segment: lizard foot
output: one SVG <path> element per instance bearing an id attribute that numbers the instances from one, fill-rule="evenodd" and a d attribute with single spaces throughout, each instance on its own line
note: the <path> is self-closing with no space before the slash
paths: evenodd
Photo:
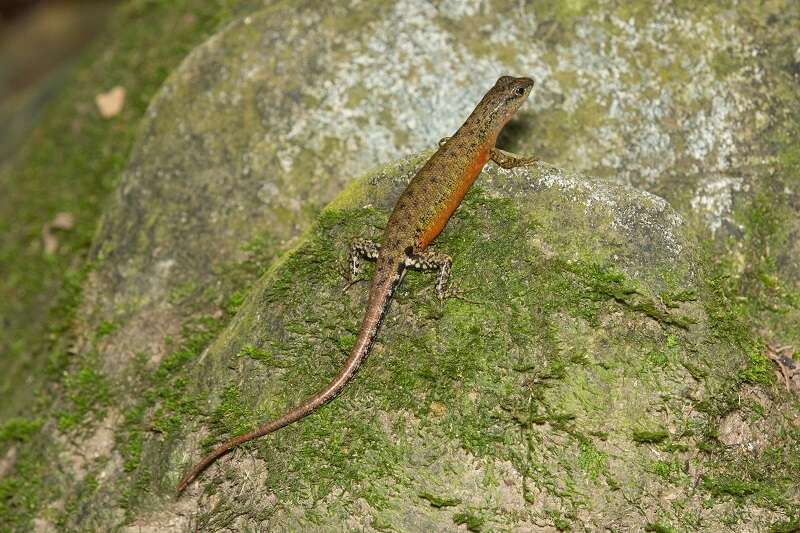
<path id="1" fill-rule="evenodd" d="M 436 291 L 440 300 L 444 299 L 446 295 L 446 287 L 452 263 L 452 259 L 448 255 L 430 250 L 421 252 L 408 254 L 405 260 L 405 266 L 411 268 L 422 270 L 439 270 L 436 285 Z"/>

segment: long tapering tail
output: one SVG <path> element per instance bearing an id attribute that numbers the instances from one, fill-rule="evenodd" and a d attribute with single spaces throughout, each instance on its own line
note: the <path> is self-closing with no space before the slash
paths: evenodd
<path id="1" fill-rule="evenodd" d="M 355 344 L 349 356 L 337 376 L 324 388 L 279 418 L 263 425 L 248 433 L 227 440 L 205 456 L 182 478 L 176 489 L 178 496 L 204 470 L 217 459 L 241 444 L 266 435 L 303 418 L 335 397 L 353 377 L 369 352 L 390 302 L 393 293 L 403 276 L 403 266 L 379 265 L 372 284 L 367 309 Z"/>

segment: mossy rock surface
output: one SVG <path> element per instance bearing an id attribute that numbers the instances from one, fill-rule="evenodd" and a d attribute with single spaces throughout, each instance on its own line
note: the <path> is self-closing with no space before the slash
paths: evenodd
<path id="1" fill-rule="evenodd" d="M 697 277 L 704 263 L 682 218 L 662 199 L 635 189 L 567 174 L 544 163 L 508 172 L 489 166 L 436 245 L 454 256 L 453 281 L 457 296 L 438 302 L 428 274 L 410 274 L 397 294 L 373 353 L 343 394 L 309 418 L 233 453 L 210 468 L 177 506 L 201 527 L 268 527 L 278 529 L 447 530 L 462 522 L 474 529 L 599 528 L 663 523 L 675 528 L 722 528 L 727 522 L 761 528 L 784 519 L 797 495 L 788 474 L 776 472 L 766 484 L 757 469 L 773 460 L 769 453 L 797 445 L 797 429 L 762 386 L 749 385 L 743 377 L 752 366 L 755 346 L 718 327 L 719 296 Z M 182 394 L 198 409 L 169 440 L 149 439 L 143 455 L 170 473 L 152 481 L 152 490 L 165 495 L 206 446 L 278 415 L 325 384 L 335 374 L 354 339 L 366 298 L 365 284 L 356 284 L 343 293 L 346 244 L 360 235 L 378 239 L 393 202 L 422 159 L 389 165 L 362 178 L 323 211 L 316 225 L 251 290 L 232 322 L 186 372 Z M 720 440 L 722 419 L 739 416 L 739 431 L 749 435 L 728 450 Z M 160 511 L 139 518 L 134 525 L 156 525 L 172 513 L 159 504 Z M 732 397 L 746 397 L 748 407 L 737 406 Z M 730 483 L 741 484 L 742 490 L 729 492 Z"/>
<path id="2" fill-rule="evenodd" d="M 200 528 L 377 529 L 518 529 L 789 530 L 798 524 L 798 401 L 775 382 L 764 342 L 800 346 L 800 199 L 797 3 L 776 1 L 758 6 L 676 3 L 654 10 L 650 2 L 429 2 L 361 3 L 276 2 L 249 13 L 251 3 L 236 4 L 243 15 L 188 55 L 149 105 L 125 171 L 118 177 L 135 127 L 121 123 L 100 127 L 79 107 L 79 121 L 113 144 L 78 144 L 62 169 L 60 141 L 75 119 L 73 101 L 60 103 L 63 116 L 38 135 L 21 163 L 1 170 L 2 260 L 0 312 L 9 331 L 1 390 L 17 399 L 40 398 L 32 415 L 4 420 L 0 430 L 0 519 L 19 529 Z M 545 164 L 507 174 L 490 166 L 435 246 L 453 255 L 455 296 L 440 304 L 427 274 L 410 274 L 401 288 L 374 353 L 345 394 L 313 417 L 221 460 L 182 500 L 171 500 L 173 483 L 205 447 L 279 413 L 332 376 L 354 339 L 366 296 L 363 283 L 342 293 L 345 246 L 355 236 L 378 238 L 392 203 L 419 159 L 371 171 L 337 198 L 337 193 L 370 168 L 430 147 L 456 128 L 498 74 L 528 74 L 538 81 L 532 97 L 501 139 L 502 146 L 580 173 L 577 177 Z M 61 257 L 28 263 L 13 258 L 39 255 L 39 229 L 61 208 L 80 213 L 78 235 L 65 239 Z M 65 271 L 55 324 L 45 323 L 41 279 Z M 43 378 L 48 357 L 59 371 L 52 388 L 31 386 Z M 96 73 L 78 93 L 89 103 L 102 76 Z M 130 121 L 147 98 L 131 90 Z M 149 4 L 133 2 L 126 7 L 132 24 Z M 40 204 L 55 179 L 66 193 Z M 131 65 L 149 64 L 146 55 L 135 55 Z M 81 265 L 94 234 L 87 267 Z"/>

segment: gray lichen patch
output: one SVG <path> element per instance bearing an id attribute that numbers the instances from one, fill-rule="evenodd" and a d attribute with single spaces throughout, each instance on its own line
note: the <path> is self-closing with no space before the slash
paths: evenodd
<path id="1" fill-rule="evenodd" d="M 525 170 L 499 171 L 499 179 L 494 179 L 491 173 L 484 178 L 491 184 L 503 183 L 503 191 L 511 192 L 513 187 L 528 188 L 534 191 L 558 191 L 559 195 L 575 203 L 577 208 L 583 208 L 583 216 L 593 220 L 606 220 L 621 239 L 642 244 L 651 243 L 653 252 L 669 254 L 677 258 L 682 257 L 682 236 L 685 232 L 683 219 L 664 199 L 646 192 L 627 188 L 610 181 L 591 180 L 548 165 L 542 165 L 535 177 Z M 645 254 L 635 260 L 646 261 Z"/>
<path id="2" fill-rule="evenodd" d="M 710 230 L 714 234 L 725 224 L 730 225 L 734 223 L 731 217 L 733 212 L 734 200 L 737 193 L 748 190 L 748 188 L 741 178 L 725 177 L 703 179 L 699 184 L 695 193 L 690 202 L 692 209 L 700 215 Z M 741 227 L 735 227 L 741 233 Z M 727 233 L 731 233 L 730 229 Z"/>

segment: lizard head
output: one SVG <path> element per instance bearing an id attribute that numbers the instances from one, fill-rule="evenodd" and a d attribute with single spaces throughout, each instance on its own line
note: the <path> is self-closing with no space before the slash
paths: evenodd
<path id="1" fill-rule="evenodd" d="M 483 108 L 483 114 L 491 132 L 496 136 L 513 116 L 524 102 L 534 86 L 534 81 L 526 77 L 501 76 L 497 81 L 492 89 L 485 95 L 483 100 L 476 110 Z"/>

